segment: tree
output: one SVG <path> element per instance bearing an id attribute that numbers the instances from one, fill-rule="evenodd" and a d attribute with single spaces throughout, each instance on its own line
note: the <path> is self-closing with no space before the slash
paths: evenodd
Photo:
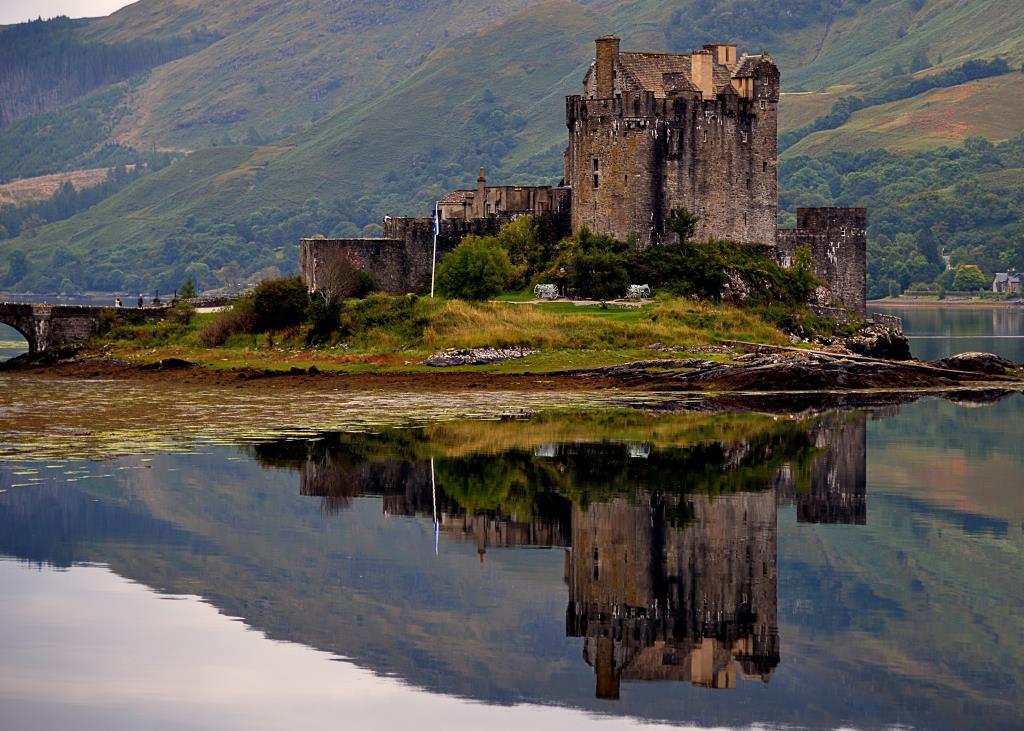
<path id="1" fill-rule="evenodd" d="M 263 332 L 271 330 L 280 330 L 300 324 L 306 319 L 309 303 L 309 296 L 305 285 L 299 277 L 264 280 L 252 292 L 253 328 L 254 332 Z"/>
<path id="2" fill-rule="evenodd" d="M 191 299 L 196 297 L 196 289 L 194 281 L 192 277 L 188 277 L 178 290 L 178 296 L 183 299 Z"/>
<path id="3" fill-rule="evenodd" d="M 683 207 L 678 209 L 673 209 L 669 217 L 666 221 L 666 227 L 671 231 L 677 234 L 679 238 L 679 243 L 688 243 L 693 236 L 699 219 L 697 215 L 693 214 Z"/>
<path id="4" fill-rule="evenodd" d="M 481 300 L 489 298 L 501 292 L 513 278 L 515 272 L 508 255 L 496 238 L 469 235 L 449 254 L 442 260 L 437 270 L 437 288 L 439 293 L 448 297 L 470 300 Z"/>
<path id="5" fill-rule="evenodd" d="M 959 264 L 953 279 L 952 289 L 955 291 L 968 292 L 980 291 L 989 287 L 989 280 L 984 274 L 978 266 L 971 264 Z"/>
<path id="6" fill-rule="evenodd" d="M 8 271 L 3 281 L 6 286 L 14 285 L 26 276 L 28 272 L 28 265 L 27 258 L 24 252 L 20 250 L 13 250 L 8 255 Z"/>
<path id="7" fill-rule="evenodd" d="M 622 256 L 610 252 L 596 251 L 591 253 L 578 253 L 570 260 L 569 273 L 569 282 L 577 296 L 600 300 L 615 299 L 623 296 L 630 281 Z"/>

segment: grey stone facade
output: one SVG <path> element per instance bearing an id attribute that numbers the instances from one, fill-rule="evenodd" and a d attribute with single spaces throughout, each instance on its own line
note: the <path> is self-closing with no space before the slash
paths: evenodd
<path id="1" fill-rule="evenodd" d="M 793 229 L 778 229 L 776 241 L 776 256 L 784 266 L 790 266 L 799 246 L 808 246 L 813 260 L 815 273 L 828 287 L 833 304 L 861 315 L 866 314 L 866 273 L 867 213 L 865 208 L 799 208 L 797 212 L 797 227 Z"/>
<path id="2" fill-rule="evenodd" d="M 572 229 L 583 227 L 624 240 L 635 239 L 641 247 L 671 241 L 665 230 L 665 220 L 673 209 L 684 208 L 699 216 L 696 240 L 713 238 L 774 244 L 777 207 L 777 111 L 779 95 L 779 71 L 768 55 L 736 57 L 736 46 L 716 44 L 688 55 L 619 52 L 619 39 L 609 36 L 598 39 L 596 59 L 584 79 L 584 94 L 567 97 L 565 110 L 570 142 L 565 155 L 565 179 L 573 192 Z"/>

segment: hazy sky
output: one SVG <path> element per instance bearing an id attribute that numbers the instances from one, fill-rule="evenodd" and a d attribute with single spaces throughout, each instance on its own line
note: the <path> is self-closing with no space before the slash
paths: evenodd
<path id="1" fill-rule="evenodd" d="M 0 24 L 11 24 L 41 17 L 48 18 L 63 15 L 71 17 L 92 17 L 108 15 L 123 6 L 130 4 L 135 0 L 0 0 Z"/>

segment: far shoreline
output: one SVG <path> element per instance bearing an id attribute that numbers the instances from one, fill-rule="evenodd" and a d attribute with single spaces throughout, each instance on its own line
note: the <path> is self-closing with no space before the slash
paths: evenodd
<path id="1" fill-rule="evenodd" d="M 866 303 L 868 307 L 911 308 L 943 308 L 1012 309 L 1024 307 L 1024 302 L 1017 300 L 988 300 L 972 299 L 968 300 L 946 299 L 942 300 L 934 299 L 910 298 L 884 298 L 882 299 L 870 300 Z"/>

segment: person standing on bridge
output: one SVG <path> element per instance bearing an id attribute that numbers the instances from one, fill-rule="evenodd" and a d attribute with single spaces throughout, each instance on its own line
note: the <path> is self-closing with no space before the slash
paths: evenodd
<path id="1" fill-rule="evenodd" d="M 138 297 L 138 307 L 141 308 L 143 307 L 143 295 L 140 293 Z"/>
<path id="2" fill-rule="evenodd" d="M 115 307 L 117 308 L 121 308 L 124 306 L 120 297 L 116 297 L 115 300 Z"/>

